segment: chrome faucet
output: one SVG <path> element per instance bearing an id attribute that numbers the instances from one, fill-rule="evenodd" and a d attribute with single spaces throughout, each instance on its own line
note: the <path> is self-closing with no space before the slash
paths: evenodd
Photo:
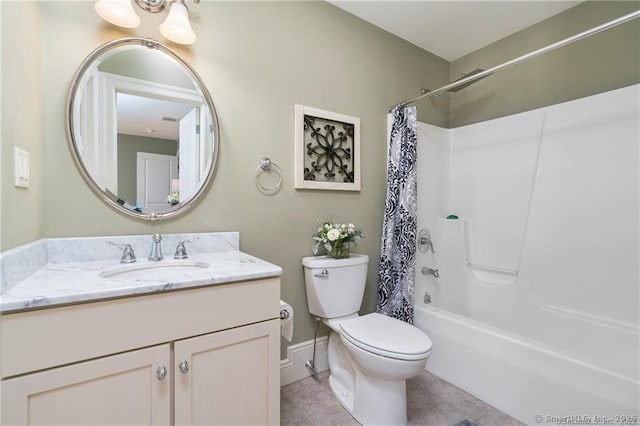
<path id="1" fill-rule="evenodd" d="M 108 241 L 107 242 L 107 243 L 113 245 L 118 246 L 123 248 L 123 250 L 120 262 L 123 263 L 132 263 L 136 262 L 136 259 L 134 251 L 132 247 L 129 243 L 119 243 Z"/>
<path id="2" fill-rule="evenodd" d="M 423 275 L 432 275 L 436 278 L 440 277 L 439 276 L 439 274 L 438 269 L 434 269 L 426 267 L 423 267 L 421 271 Z"/>
<path id="3" fill-rule="evenodd" d="M 148 260 L 153 261 L 160 261 L 163 259 L 161 243 L 162 238 L 161 234 L 157 233 L 156 233 L 152 235 L 153 241 L 153 243 L 150 256 L 149 256 Z"/>
<path id="4" fill-rule="evenodd" d="M 174 259 L 184 259 L 188 258 L 187 252 L 185 247 L 184 244 L 194 242 L 199 240 L 199 236 L 195 238 L 190 240 L 183 240 L 178 243 L 175 254 L 174 255 Z"/>

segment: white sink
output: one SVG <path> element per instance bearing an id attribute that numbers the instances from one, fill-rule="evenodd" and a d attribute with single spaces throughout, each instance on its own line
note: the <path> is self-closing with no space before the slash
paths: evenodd
<path id="1" fill-rule="evenodd" d="M 209 267 L 208 263 L 192 261 L 182 261 L 164 261 L 123 265 L 102 271 L 99 276 L 104 278 L 125 279 L 129 280 L 136 279 L 167 281 L 187 277 L 191 273 L 200 271 Z"/>

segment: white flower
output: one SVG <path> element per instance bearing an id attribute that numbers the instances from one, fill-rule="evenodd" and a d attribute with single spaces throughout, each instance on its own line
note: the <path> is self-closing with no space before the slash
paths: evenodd
<path id="1" fill-rule="evenodd" d="M 330 229 L 327 233 L 327 237 L 329 241 L 334 241 L 338 239 L 340 235 L 339 231 L 335 229 Z"/>

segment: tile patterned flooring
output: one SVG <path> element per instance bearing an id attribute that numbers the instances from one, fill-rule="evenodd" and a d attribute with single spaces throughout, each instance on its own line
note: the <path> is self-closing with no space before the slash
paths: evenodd
<path id="1" fill-rule="evenodd" d="M 522 423 L 434 375 L 425 371 L 418 376 L 407 381 L 408 407 L 408 425 L 454 426 L 466 420 L 481 426 L 520 426 Z M 334 398 L 329 387 L 328 371 L 319 374 L 318 379 L 311 377 L 292 383 L 281 388 L 281 426 L 322 426 L 326 425 L 345 426 L 356 426 L 360 425 Z"/>

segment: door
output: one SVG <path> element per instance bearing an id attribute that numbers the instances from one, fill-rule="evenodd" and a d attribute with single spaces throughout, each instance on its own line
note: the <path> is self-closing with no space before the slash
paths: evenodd
<path id="1" fill-rule="evenodd" d="M 200 181 L 200 170 L 199 166 L 200 162 L 199 157 L 200 151 L 200 147 L 197 122 L 197 108 L 194 108 L 182 118 L 179 123 L 179 166 L 180 190 L 181 200 L 186 200 L 193 196 Z"/>
<path id="2" fill-rule="evenodd" d="M 175 422 L 179 425 L 279 425 L 280 376 L 279 367 L 279 320 L 273 320 L 175 342 Z"/>
<path id="3" fill-rule="evenodd" d="M 137 152 L 137 207 L 142 208 L 144 212 L 159 212 L 166 211 L 168 206 L 167 202 L 167 198 L 171 191 L 171 180 L 177 178 L 178 170 L 178 160 L 176 156 L 158 154 L 142 152 Z"/>
<path id="4" fill-rule="evenodd" d="M 1 425 L 168 425 L 170 421 L 171 390 L 169 372 L 161 381 L 156 371 L 161 367 L 169 367 L 170 357 L 170 346 L 167 344 L 44 371 L 2 381 L 2 402 Z"/>

